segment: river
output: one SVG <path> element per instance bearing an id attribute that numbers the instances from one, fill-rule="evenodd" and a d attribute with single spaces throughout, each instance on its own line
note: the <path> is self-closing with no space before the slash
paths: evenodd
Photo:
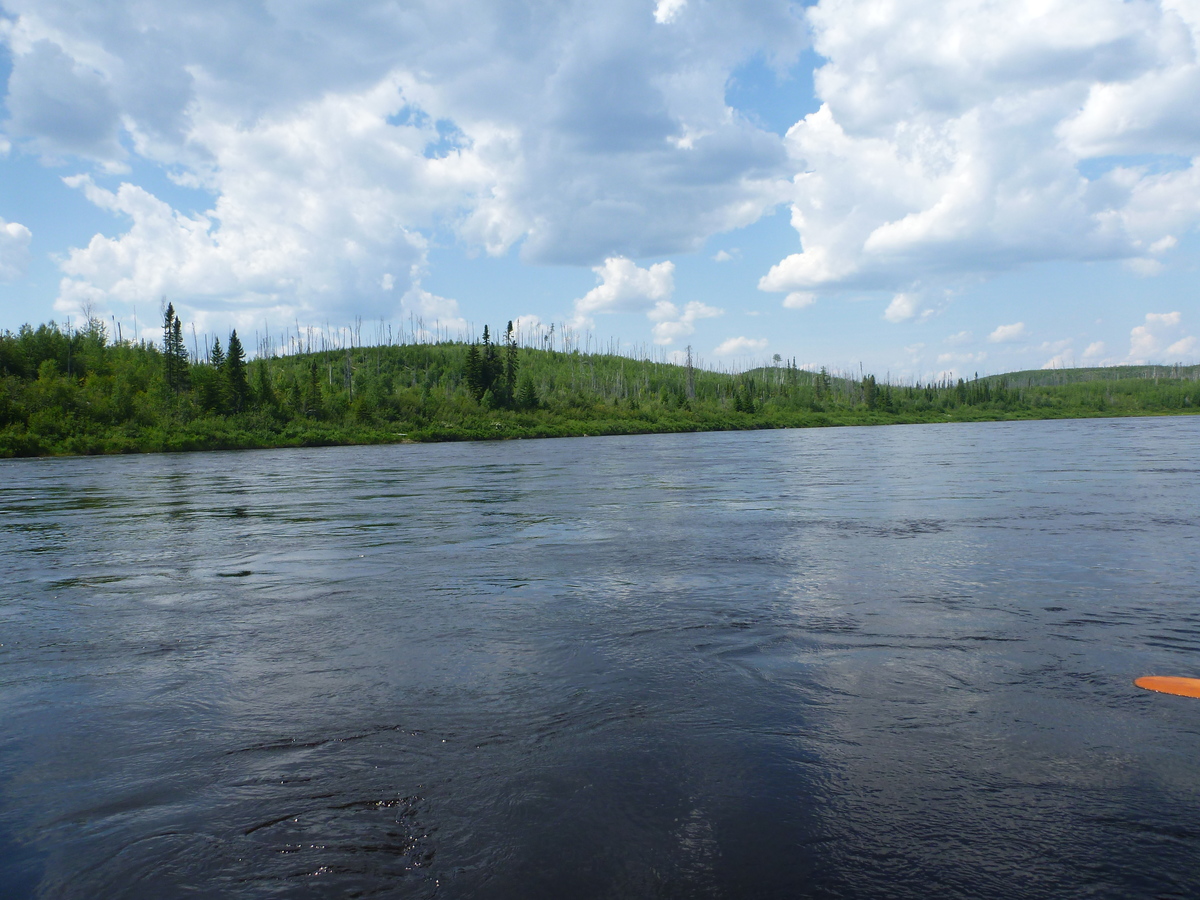
<path id="1" fill-rule="evenodd" d="M 1200 417 L 849 428 L 0 462 L 0 895 L 9 898 L 329 897 L 560 898 L 689 897 L 939 898 L 1184 897 L 1200 895 L 1200 701 L 1145 692 L 1131 685 L 1139 674 L 1200 674 Z"/>

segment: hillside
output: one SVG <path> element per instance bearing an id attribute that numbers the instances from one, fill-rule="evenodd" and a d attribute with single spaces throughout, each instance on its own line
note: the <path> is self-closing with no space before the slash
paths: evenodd
<path id="1" fill-rule="evenodd" d="M 110 341 L 102 321 L 66 333 L 54 323 L 0 335 L 0 456 L 107 453 L 795 427 L 1066 417 L 1195 413 L 1200 406 L 1200 366 L 1030 371 L 950 383 L 915 385 L 884 384 L 871 375 L 854 379 L 801 370 L 789 364 L 730 374 L 607 353 L 568 352 L 519 346 L 513 340 L 349 346 L 247 360 L 235 333 L 225 347 L 205 348 L 203 362 L 190 357 L 183 345 L 180 323 L 175 318 L 164 331 L 163 345 Z"/>

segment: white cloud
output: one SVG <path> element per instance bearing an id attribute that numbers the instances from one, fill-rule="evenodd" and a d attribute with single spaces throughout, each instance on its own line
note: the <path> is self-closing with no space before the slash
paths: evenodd
<path id="1" fill-rule="evenodd" d="M 1198 348 L 1200 348 L 1200 343 L 1195 336 L 1186 336 L 1167 347 L 1165 353 L 1165 358 L 1174 361 L 1182 361 L 1183 358 L 1193 358 Z"/>
<path id="2" fill-rule="evenodd" d="M 596 314 L 620 312 L 644 312 L 652 310 L 659 301 L 668 300 L 674 291 L 674 264 L 669 261 L 654 264 L 644 270 L 631 260 L 623 257 L 612 257 L 593 269 L 600 281 L 599 285 L 575 301 L 576 320 L 581 322 Z"/>
<path id="3" fill-rule="evenodd" d="M 1003 343 L 1016 341 L 1026 336 L 1026 327 L 1023 321 L 1011 324 L 999 326 L 989 334 L 988 341 L 992 343 Z"/>
<path id="4" fill-rule="evenodd" d="M 1146 314 L 1144 324 L 1132 328 L 1130 336 L 1130 350 L 1126 361 L 1133 364 L 1162 363 L 1180 362 L 1193 357 L 1200 345 L 1195 336 L 1181 334 L 1183 318 L 1179 311 L 1160 314 Z"/>
<path id="5" fill-rule="evenodd" d="M 327 96 L 284 117 L 262 117 L 251 127 L 210 117 L 192 131 L 196 147 L 204 147 L 212 161 L 187 177 L 216 196 L 214 207 L 201 215 L 185 215 L 137 185 L 125 182 L 115 192 L 99 187 L 87 175 L 65 179 L 96 205 L 131 221 L 129 231 L 112 239 L 97 234 L 87 246 L 71 250 L 65 258 L 58 307 L 75 307 L 83 296 L 105 303 L 127 303 L 164 294 L 214 312 L 268 310 L 287 319 L 359 316 L 374 318 L 399 312 L 393 291 L 406 292 L 424 263 L 426 240 L 416 226 L 435 224 L 444 210 L 480 193 L 490 180 L 488 157 L 504 139 L 482 137 L 476 146 L 431 158 L 423 152 L 436 133 L 430 124 L 390 125 L 387 120 L 406 104 L 403 80 L 399 76 L 359 94 Z"/>
<path id="6" fill-rule="evenodd" d="M 33 236 L 26 226 L 16 222 L 7 222 L 0 217 L 0 281 L 12 281 L 25 276 L 30 260 L 29 245 Z"/>
<path id="7" fill-rule="evenodd" d="M 654 18 L 657 23 L 662 24 L 667 24 L 675 20 L 682 11 L 687 6 L 687 0 L 658 0 L 654 12 Z"/>
<path id="8" fill-rule="evenodd" d="M 808 11 L 817 50 L 826 60 L 814 79 L 823 106 L 790 129 L 786 141 L 794 165 L 792 219 L 803 249 L 778 262 L 760 282 L 762 290 L 877 289 L 903 292 L 915 283 L 1009 269 L 1034 260 L 1151 259 L 1174 246 L 1167 238 L 1200 224 L 1200 79 L 1195 50 L 1200 42 L 1200 13 L 1184 2 L 1059 1 L 1043 4 L 926 3 L 912 0 L 864 5 L 856 0 L 823 0 Z M 1179 159 L 1169 165 L 1102 165 L 1109 154 L 1177 154 Z M 1079 167 L 1093 160 L 1103 163 L 1089 179 Z M 1160 267 L 1137 261 L 1135 269 L 1148 273 Z"/>
<path id="9" fill-rule="evenodd" d="M 613 257 L 593 269 L 601 283 L 574 303 L 575 314 L 571 324 L 576 328 L 590 327 L 593 315 L 623 312 L 645 313 L 654 324 L 652 330 L 654 343 L 669 344 L 677 339 L 694 333 L 696 320 L 722 315 L 723 310 L 693 300 L 680 308 L 670 300 L 674 290 L 674 264 L 667 260 L 643 269 L 624 257 Z"/>
<path id="10" fill-rule="evenodd" d="M 1148 325 L 1159 327 L 1175 327 L 1181 324 L 1182 320 L 1182 314 L 1178 311 L 1168 313 L 1160 314 L 1151 313 L 1146 315 L 1145 320 Z"/>
<path id="11" fill-rule="evenodd" d="M 897 293 L 890 302 L 884 313 L 884 317 L 888 322 L 897 323 L 911 319 L 918 313 L 918 303 L 919 299 L 916 295 L 908 293 Z"/>
<path id="12" fill-rule="evenodd" d="M 1084 360 L 1093 365 L 1104 356 L 1106 349 L 1106 344 L 1102 341 L 1089 343 L 1082 355 Z"/>
<path id="13" fill-rule="evenodd" d="M 791 309 L 802 309 L 815 304 L 817 300 L 817 294 L 810 292 L 796 291 L 788 294 L 783 301 L 783 307 Z"/>
<path id="14" fill-rule="evenodd" d="M 714 261 L 719 263 L 733 260 L 734 256 L 726 250 L 719 250 L 712 258 Z"/>
<path id="15" fill-rule="evenodd" d="M 746 5 L 721 2 L 686 9 L 683 0 L 598 5 L 571 0 L 526 15 L 480 0 L 418 1 L 400 9 L 387 0 L 366 0 L 349 13 L 323 5 L 188 7 L 162 0 L 99 6 L 82 15 L 73 0 L 6 0 L 0 33 L 10 59 L 7 133 L 19 147 L 65 162 L 92 161 L 108 172 L 159 165 L 178 183 L 211 193 L 213 203 L 199 215 L 177 209 L 118 214 L 131 217 L 129 232 L 65 253 L 70 265 L 59 304 L 73 304 L 78 296 L 153 295 L 162 287 L 199 309 L 292 307 L 337 316 L 350 308 L 372 316 L 411 287 L 428 234 L 452 232 L 467 252 L 508 253 L 516 246 L 525 262 L 594 265 L 609 257 L 645 258 L 699 250 L 712 235 L 745 226 L 776 207 L 789 188 L 783 140 L 725 105 L 729 74 L 759 53 L 785 68 L 808 43 L 806 26 L 787 0 Z M 139 237 L 157 226 L 174 250 L 174 276 L 167 276 L 164 251 Z M 166 203 L 171 196 L 130 175 L 128 184 Z M 386 302 L 376 296 L 390 273 L 395 294 Z"/>
<path id="16" fill-rule="evenodd" d="M 695 322 L 700 319 L 721 316 L 724 311 L 697 301 L 690 301 L 680 310 L 674 304 L 667 301 L 660 301 L 649 314 L 650 318 L 656 322 L 652 329 L 655 343 L 662 345 L 669 344 L 680 338 L 693 334 L 695 330 Z"/>
<path id="17" fill-rule="evenodd" d="M 482 0 L 363 0 L 351 12 L 325 4 L 84 4 L 68 0 L 5 0 L 0 35 L 11 61 L 5 130 L 17 149 L 67 161 L 76 172 L 128 167 L 127 188 L 99 178 L 90 196 L 129 223 L 126 231 L 65 252 L 60 303 L 74 306 L 84 295 L 116 304 L 163 293 L 214 315 L 379 315 L 396 309 L 428 267 L 428 235 L 456 237 L 466 252 L 517 253 L 527 262 L 596 266 L 609 259 L 657 259 L 693 251 L 787 202 L 800 243 L 759 282 L 795 309 L 808 295 L 885 290 L 889 322 L 931 314 L 925 299 L 949 282 L 1038 260 L 1124 259 L 1133 270 L 1152 275 L 1172 265 L 1181 238 L 1200 225 L 1200 116 L 1197 57 L 1200 14 L 1185 0 L 1053 0 L 1040 4 L 821 1 L 804 12 L 790 0 L 549 4 L 529 16 Z M 780 138 L 727 104 L 731 74 L 753 58 L 785 72 L 808 42 L 810 29 L 824 63 L 814 79 L 822 106 Z M 213 199 L 190 213 L 134 175 L 154 166 Z"/>
<path id="18" fill-rule="evenodd" d="M 723 357 L 749 354 L 764 350 L 768 345 L 768 339 L 755 339 L 742 336 L 727 339 L 715 348 L 714 355 Z"/>

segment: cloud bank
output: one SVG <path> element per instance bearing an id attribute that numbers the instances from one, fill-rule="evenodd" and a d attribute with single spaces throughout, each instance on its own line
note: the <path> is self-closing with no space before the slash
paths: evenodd
<path id="1" fill-rule="evenodd" d="M 1122 260 L 1134 272 L 1151 278 L 1169 266 L 1200 219 L 1200 7 L 1184 0 L 1050 0 L 1038 3 L 823 0 L 806 9 L 785 0 L 618 0 L 604 4 L 464 0 L 286 4 L 79 4 L 70 0 L 0 0 L 0 36 L 11 58 L 0 149 L 66 167 L 66 182 L 113 218 L 113 228 L 61 253 L 58 306 L 69 313 L 85 300 L 114 307 L 169 296 L 193 316 L 245 321 L 389 316 L 418 307 L 459 322 L 456 302 L 427 293 L 432 247 L 598 270 L 599 286 L 574 302 L 577 320 L 616 311 L 638 312 L 656 342 L 678 342 L 722 310 L 710 302 L 674 296 L 674 272 L 658 268 L 783 206 L 790 209 L 796 252 L 778 251 L 749 277 L 789 309 L 805 310 L 827 294 L 885 293 L 884 321 L 909 328 L 943 311 L 948 289 L 1040 261 Z M 728 99 L 747 65 L 786 74 L 811 44 L 820 56 L 813 82 L 818 107 L 780 135 Z M 28 232 L 9 222 L 0 236 L 0 278 L 19 278 L 28 268 Z M 732 270 L 746 265 L 736 251 L 715 255 Z"/>
<path id="2" fill-rule="evenodd" d="M 709 236 L 751 223 L 778 204 L 788 183 L 783 142 L 725 104 L 724 89 L 731 70 L 760 52 L 786 63 L 808 44 L 806 24 L 785 0 L 753 5 L 721 0 L 692 11 L 684 1 L 549 4 L 448 2 L 334 4 L 181 6 L 161 0 L 86 8 L 67 0 L 5 0 L 0 35 L 12 55 L 5 130 L 22 152 L 39 154 L 46 162 L 86 164 L 71 182 L 124 225 L 118 237 L 99 237 L 67 254 L 59 306 L 69 307 L 85 296 L 112 303 L 163 292 L 209 309 L 283 309 L 301 315 L 353 310 L 375 316 L 412 288 L 426 262 L 429 236 L 448 234 L 467 249 L 498 255 L 517 251 L 525 262 L 592 266 L 612 257 L 642 258 L 698 250 Z M 135 178 L 112 186 L 86 176 L 127 172 L 146 161 L 212 198 L 211 207 L 191 212 L 175 208 Z"/>
<path id="3" fill-rule="evenodd" d="M 1009 269 L 1035 261 L 1125 259 L 1138 271 L 1154 275 L 1182 233 L 1200 224 L 1200 111 L 1193 98 L 1200 95 L 1200 8 L 1186 2 L 1057 1 L 1043 4 L 923 3 L 912 0 L 823 0 L 808 12 L 816 48 L 827 60 L 815 75 L 822 106 L 790 129 L 785 142 L 794 167 L 792 220 L 803 248 L 772 267 L 759 284 L 766 291 L 911 290 L 919 284 Z M 898 297 L 889 308 L 889 321 L 910 319 L 910 304 Z"/>

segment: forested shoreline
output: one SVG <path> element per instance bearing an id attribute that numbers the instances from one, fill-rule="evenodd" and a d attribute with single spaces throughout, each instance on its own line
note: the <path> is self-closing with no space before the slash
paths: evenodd
<path id="1" fill-rule="evenodd" d="M 887 384 L 868 374 L 853 378 L 798 368 L 792 360 L 736 374 L 609 353 L 568 351 L 518 345 L 510 324 L 496 339 L 486 327 L 480 340 L 346 346 L 248 359 L 236 331 L 190 356 L 184 344 L 182 323 L 168 305 L 161 344 L 112 340 L 102 320 L 90 319 L 84 327 L 63 329 L 54 322 L 0 334 L 0 457 L 200 450 L 822 426 L 1196 413 L 1200 408 L 1200 366 L 1154 366 L 1040 371 L 922 384 Z"/>

